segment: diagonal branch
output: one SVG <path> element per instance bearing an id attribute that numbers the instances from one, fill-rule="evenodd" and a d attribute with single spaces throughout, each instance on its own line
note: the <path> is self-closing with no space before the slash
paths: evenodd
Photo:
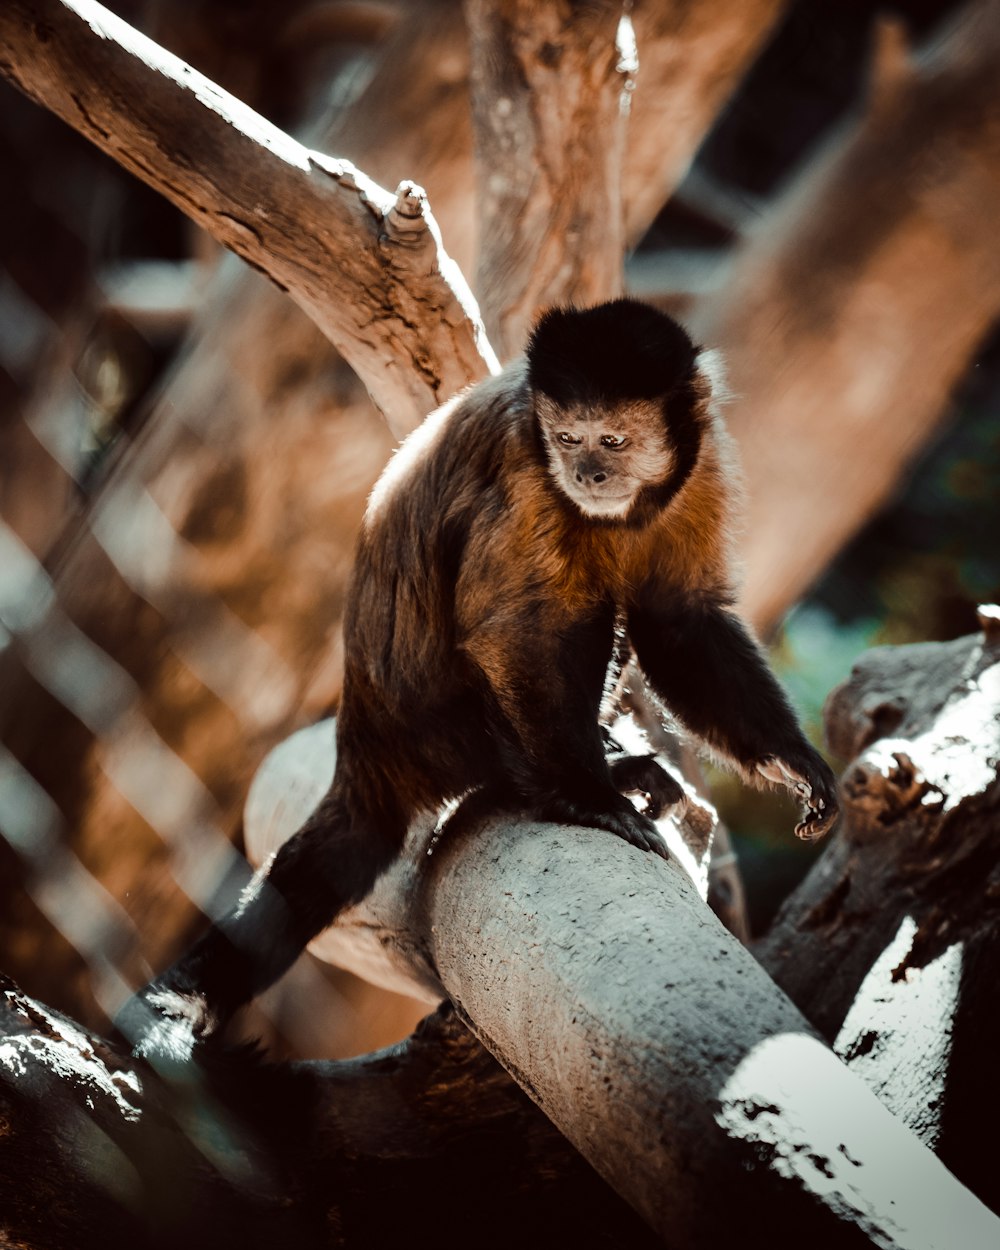
<path id="1" fill-rule="evenodd" d="M 350 164 L 308 149 L 92 0 L 11 0 L 0 9 L 0 71 L 34 100 L 56 113 L 137 176 L 163 194 L 212 235 L 289 293 L 354 366 L 396 433 L 403 433 L 456 389 L 488 373 L 495 363 L 465 281 L 443 250 L 422 189 L 404 181 L 395 197 Z"/>

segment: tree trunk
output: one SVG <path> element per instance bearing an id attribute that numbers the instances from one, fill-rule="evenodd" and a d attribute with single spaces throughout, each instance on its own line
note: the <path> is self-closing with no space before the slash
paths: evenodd
<path id="1" fill-rule="evenodd" d="M 621 293 L 624 255 L 621 174 L 629 80 L 637 67 L 634 54 L 619 41 L 623 7 L 614 0 L 583 7 L 561 0 L 541 8 L 529 0 L 468 0 L 481 243 L 476 286 L 482 294 L 485 325 L 502 360 L 518 354 L 540 309 L 564 302 L 584 307 Z"/>

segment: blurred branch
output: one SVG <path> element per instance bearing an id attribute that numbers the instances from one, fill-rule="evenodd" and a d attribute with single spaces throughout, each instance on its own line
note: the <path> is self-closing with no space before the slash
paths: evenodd
<path id="1" fill-rule="evenodd" d="M 627 240 L 634 246 L 684 178 L 706 134 L 788 7 L 787 0 L 636 0 L 631 13 L 638 49 L 639 69 L 632 98 L 624 173 L 624 200 Z"/>
<path id="2" fill-rule="evenodd" d="M 697 334 L 725 352 L 734 400 L 728 413 L 751 491 L 743 548 L 746 567 L 744 606 L 760 627 L 770 624 L 800 595 L 842 545 L 881 503 L 941 418 L 950 390 L 1000 310 L 1000 252 L 995 243 L 1000 204 L 1000 5 L 996 0 L 975 0 L 903 72 L 897 39 L 891 56 L 882 50 L 878 80 L 865 109 L 808 167 L 749 235 L 728 283 L 698 316 Z"/>
<path id="3" fill-rule="evenodd" d="M 1 71 L 22 91 L 63 118 L 291 295 L 349 360 L 398 435 L 460 387 L 486 374 L 495 364 L 465 282 L 443 250 L 422 189 L 402 182 L 394 198 L 348 162 L 310 151 L 91 0 L 11 0 L 0 9 Z"/>

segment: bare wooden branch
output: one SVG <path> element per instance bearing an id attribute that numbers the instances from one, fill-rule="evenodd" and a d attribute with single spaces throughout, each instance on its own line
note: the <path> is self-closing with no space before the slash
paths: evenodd
<path id="1" fill-rule="evenodd" d="M 733 275 L 695 327 L 702 340 L 724 349 L 734 396 L 729 415 L 751 489 L 743 550 L 746 566 L 745 608 L 760 627 L 774 621 L 883 499 L 940 419 L 950 390 L 1000 310 L 1000 254 L 995 243 L 995 224 L 1000 205 L 1000 3 L 978 0 L 964 9 L 949 30 L 901 73 L 895 53 L 863 117 L 849 125 L 807 168 L 750 237 Z"/>
<path id="2" fill-rule="evenodd" d="M 585 306 L 621 292 L 624 243 L 621 197 L 621 170 L 624 136 L 626 75 L 635 71 L 634 54 L 616 40 L 623 6 L 616 0 L 581 6 L 562 0 L 541 7 L 529 0 L 467 0 L 472 69 L 471 82 L 479 186 L 480 252 L 476 281 L 488 329 L 502 359 L 520 351 L 533 318 L 542 307 L 567 302 Z"/>
<path id="3" fill-rule="evenodd" d="M 444 250 L 422 188 L 405 181 L 392 196 L 347 161 L 330 158 L 303 146 L 92 0 L 13 0 L 0 11 L 0 71 L 25 93 L 62 117 L 283 289 L 302 307 L 353 365 L 397 434 L 402 434 L 462 385 L 485 375 L 496 365 L 469 290 Z"/>
<path id="4" fill-rule="evenodd" d="M 782 910 L 770 934 L 756 947 L 762 963 L 852 1068 L 868 1081 L 891 1110 L 932 1146 L 949 1168 L 995 1210 L 1000 1208 L 1000 1178 L 981 1148 L 983 1127 L 1000 1116 L 1000 1080 L 995 1059 L 1000 1020 L 996 989 L 1000 972 L 1000 644 L 993 629 L 998 609 L 983 614 L 983 634 L 951 642 L 878 649 L 866 654 L 827 703 L 827 728 L 834 750 L 853 761 L 843 774 L 844 823 L 834 842 Z"/>
<path id="5" fill-rule="evenodd" d="M 472 798 L 439 832 L 432 818 L 411 829 L 405 856 L 378 882 L 372 895 L 317 939 L 325 956 L 395 986 L 404 980 L 431 999 L 446 993 L 475 1033 L 594 1167 L 670 1244 L 713 1249 L 765 1220 L 774 1246 L 833 1245 L 946 1246 L 958 1226 L 970 1245 L 989 1246 L 1000 1226 L 832 1055 L 739 943 L 715 920 L 676 858 L 668 864 L 599 831 L 536 824 L 521 813 L 488 814 Z M 291 740 L 247 812 L 247 841 L 261 857 L 291 833 L 329 777 L 331 758 L 303 732 Z M 707 844 L 693 825 L 684 834 L 688 847 L 701 846 L 701 887 Z"/>

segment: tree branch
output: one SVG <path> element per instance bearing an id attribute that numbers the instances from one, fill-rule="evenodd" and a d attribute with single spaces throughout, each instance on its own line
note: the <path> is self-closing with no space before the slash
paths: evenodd
<path id="1" fill-rule="evenodd" d="M 137 176 L 155 188 L 212 235 L 290 294 L 354 366 L 397 435 L 403 433 L 459 388 L 496 367 L 470 291 L 444 251 L 422 189 L 403 182 L 394 197 L 349 163 L 309 150 L 92 0 L 11 0 L 0 9 L 1 72 L 30 97 L 56 113 Z"/>
<path id="2" fill-rule="evenodd" d="M 5 1109 L 0 1144 L 0 1236 L 32 1250 L 157 1250 L 182 1244 L 195 1250 L 235 1245 L 256 1250 L 287 1245 L 306 1250 L 400 1245 L 411 1239 L 431 1196 L 448 1218 L 437 1220 L 434 1242 L 445 1250 L 468 1245 L 468 1229 L 479 1224 L 501 1245 L 529 1227 L 543 1241 L 565 1237 L 587 1250 L 622 1244 L 651 1249 L 658 1242 L 629 1208 L 590 1168 L 449 1010 L 432 1015 L 407 1042 L 355 1061 L 267 1065 L 241 1052 L 207 1056 L 162 1077 L 121 1050 L 22 994 L 10 980 L 0 977 L 0 1104 Z"/>
<path id="3" fill-rule="evenodd" d="M 708 847 L 696 823 L 671 817 L 673 862 L 665 863 L 599 831 L 537 824 L 520 813 L 488 814 L 474 796 L 438 833 L 433 818 L 412 828 L 404 856 L 379 881 L 369 899 L 345 914 L 313 944 L 324 956 L 380 982 L 434 999 L 446 993 L 471 1029 L 602 1176 L 669 1242 L 691 1247 L 716 1247 L 782 1212 L 771 1246 L 820 1245 L 946 1246 L 954 1226 L 983 1250 L 1000 1232 L 1000 1225 L 837 1061 L 745 950 L 710 914 L 690 877 L 678 865 L 683 842 L 703 890 Z M 247 804 L 247 846 L 261 859 L 293 831 L 329 778 L 330 755 L 307 744 L 305 730 L 284 746 Z M 927 1194 L 932 1194 L 936 1217 L 926 1213 Z"/>

